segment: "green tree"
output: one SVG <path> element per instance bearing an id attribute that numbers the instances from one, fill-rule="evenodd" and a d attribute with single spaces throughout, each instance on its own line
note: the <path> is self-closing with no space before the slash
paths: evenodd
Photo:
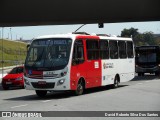
<path id="1" fill-rule="evenodd" d="M 132 37 L 134 44 L 137 45 L 138 43 L 138 39 L 136 39 L 137 37 L 137 35 L 139 35 L 138 29 L 132 28 L 128 29 L 123 29 L 121 32 L 121 37 Z"/>
<path id="2" fill-rule="evenodd" d="M 148 45 L 155 45 L 159 42 L 156 42 L 154 36 L 153 37 L 153 32 L 146 32 L 142 33 L 142 34 L 137 31 L 139 30 L 134 28 L 126 29 L 126 28 L 122 30 L 121 33 L 121 37 L 132 37 L 133 41 L 135 45 L 135 46 Z"/>
<path id="3" fill-rule="evenodd" d="M 145 42 L 146 42 L 150 45 L 155 45 L 156 44 L 153 34 L 153 32 L 145 32 L 144 34 L 143 32 L 143 37 Z"/>
<path id="4" fill-rule="evenodd" d="M 132 39 L 134 40 L 134 44 L 137 46 L 146 45 L 146 43 L 145 43 L 143 34 L 138 34 Z"/>
<path id="5" fill-rule="evenodd" d="M 139 35 L 138 29 L 132 28 L 128 29 L 125 29 L 121 31 L 121 36 L 124 37 L 130 37 L 134 38 L 138 33 Z"/>

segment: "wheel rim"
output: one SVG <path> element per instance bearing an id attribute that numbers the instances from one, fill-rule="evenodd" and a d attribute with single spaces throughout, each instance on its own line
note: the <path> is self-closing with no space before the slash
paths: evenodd
<path id="1" fill-rule="evenodd" d="M 77 87 L 77 92 L 79 95 L 83 93 L 83 87 L 81 83 L 79 83 Z"/>
<path id="2" fill-rule="evenodd" d="M 115 85 L 114 83 L 115 87 L 118 87 L 119 83 L 116 77 L 115 81 Z"/>

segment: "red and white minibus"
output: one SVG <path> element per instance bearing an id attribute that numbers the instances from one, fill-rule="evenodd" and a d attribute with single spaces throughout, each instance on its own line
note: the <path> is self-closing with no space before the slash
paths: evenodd
<path id="1" fill-rule="evenodd" d="M 25 61 L 24 78 L 25 84 L 25 88 L 29 90 L 35 90 L 37 95 L 41 97 L 45 96 L 47 93 L 47 91 L 61 91 L 73 90 L 78 95 L 83 94 L 84 89 L 101 86 L 112 85 L 117 88 L 119 83 L 128 81 L 134 78 L 135 70 L 135 62 L 134 49 L 133 42 L 131 38 L 114 37 L 93 35 L 77 33 L 71 33 L 69 34 L 63 34 L 42 36 L 37 38 L 33 40 L 29 48 L 28 54 Z"/>

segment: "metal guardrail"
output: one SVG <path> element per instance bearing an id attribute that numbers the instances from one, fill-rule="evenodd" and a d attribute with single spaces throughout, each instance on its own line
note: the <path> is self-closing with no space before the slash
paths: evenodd
<path id="1" fill-rule="evenodd" d="M 23 65 L 24 64 L 24 60 L 0 60 L 0 68 L 1 70 L 3 65 L 3 67 L 12 66 Z"/>

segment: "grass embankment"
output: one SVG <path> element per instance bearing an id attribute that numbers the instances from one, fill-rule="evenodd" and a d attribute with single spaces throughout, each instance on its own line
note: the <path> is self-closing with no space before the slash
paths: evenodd
<path id="1" fill-rule="evenodd" d="M 15 64 L 20 64 L 24 63 L 24 62 L 26 55 L 26 48 L 27 44 L 22 42 L 13 41 L 9 40 L 5 40 L 4 38 L 3 43 L 3 51 L 2 48 L 2 39 L 0 39 L 0 67 L 2 67 L 2 54 L 3 56 L 3 62 L 4 60 L 3 64 L 4 68 L 6 66 L 17 65 Z"/>

